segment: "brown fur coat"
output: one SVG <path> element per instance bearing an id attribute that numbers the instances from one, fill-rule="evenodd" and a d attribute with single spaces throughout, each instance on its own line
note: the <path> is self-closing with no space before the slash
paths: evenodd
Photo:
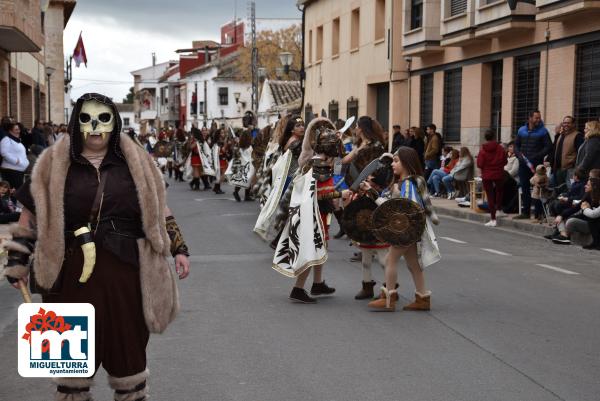
<path id="1" fill-rule="evenodd" d="M 138 240 L 140 263 L 140 280 L 142 292 L 144 314 L 148 330 L 161 333 L 174 318 L 179 308 L 178 292 L 174 275 L 167 259 L 170 255 L 170 242 L 165 223 L 166 192 L 163 178 L 149 155 L 124 133 L 120 138 L 120 146 L 136 186 L 142 217 L 142 221 L 145 238 Z M 71 162 L 70 153 L 70 138 L 65 134 L 57 143 L 43 153 L 37 161 L 32 173 L 31 191 L 36 210 L 37 240 L 34 257 L 34 270 L 38 284 L 45 289 L 51 288 L 58 276 L 62 266 L 65 252 L 64 229 L 64 195 L 67 173 Z"/>

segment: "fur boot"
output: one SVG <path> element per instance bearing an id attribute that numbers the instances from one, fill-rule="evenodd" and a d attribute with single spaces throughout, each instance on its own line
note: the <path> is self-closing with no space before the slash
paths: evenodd
<path id="1" fill-rule="evenodd" d="M 55 394 L 55 401 L 94 401 L 90 392 L 90 388 L 93 384 L 93 379 L 89 378 L 56 378 L 52 380 L 57 386 L 57 390 Z"/>
<path id="2" fill-rule="evenodd" d="M 389 290 L 385 287 L 381 287 L 382 293 L 383 296 L 376 300 L 372 301 L 367 305 L 374 310 L 382 311 L 391 312 L 395 311 L 396 303 L 398 299 L 398 295 L 396 290 Z"/>
<path id="3" fill-rule="evenodd" d="M 108 379 L 110 387 L 115 390 L 114 397 L 114 401 L 144 401 L 148 399 L 148 388 L 146 381 L 149 375 L 148 368 L 146 370 L 135 375 L 119 378 L 109 376 Z"/>
<path id="4" fill-rule="evenodd" d="M 365 282 L 363 280 L 362 284 L 362 288 L 359 292 L 355 297 L 356 300 L 360 300 L 373 298 L 374 294 L 374 287 L 376 283 L 375 281 Z"/>
<path id="5" fill-rule="evenodd" d="M 408 305 L 404 306 L 403 310 L 410 311 L 430 311 L 430 304 L 431 292 L 427 291 L 425 294 L 421 294 L 415 291 L 415 301 Z"/>

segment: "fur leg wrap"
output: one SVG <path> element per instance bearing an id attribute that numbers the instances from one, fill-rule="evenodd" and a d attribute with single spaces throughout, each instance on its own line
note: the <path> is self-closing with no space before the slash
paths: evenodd
<path id="1" fill-rule="evenodd" d="M 57 386 L 57 391 L 55 395 L 55 401 L 94 401 L 90 392 L 90 388 L 93 384 L 93 379 L 89 378 L 57 378 L 52 380 Z"/>
<path id="2" fill-rule="evenodd" d="M 6 276 L 9 282 L 13 283 L 28 276 L 29 274 L 29 259 L 34 250 L 36 234 L 33 230 L 14 224 L 10 226 L 9 230 L 12 235 L 12 240 L 4 241 L 2 245 L 7 252 L 8 258 L 6 265 L 3 271 L 3 275 Z"/>
<path id="3" fill-rule="evenodd" d="M 119 378 L 108 376 L 109 386 L 115 390 L 114 397 L 114 401 L 143 401 L 147 400 L 148 394 L 148 387 L 145 380 L 149 377 L 149 372 L 147 368 L 146 370 L 135 375 Z"/>
<path id="4" fill-rule="evenodd" d="M 171 254 L 174 256 L 181 254 L 189 256 L 189 251 L 187 246 L 183 238 L 182 234 L 174 217 L 169 215 L 166 219 L 166 226 L 167 232 L 171 241 Z"/>

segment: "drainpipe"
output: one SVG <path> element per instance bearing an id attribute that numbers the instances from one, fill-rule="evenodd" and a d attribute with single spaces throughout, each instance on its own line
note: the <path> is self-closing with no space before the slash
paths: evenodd
<path id="1" fill-rule="evenodd" d="M 8 52 L 8 86 L 7 84 L 8 92 L 8 106 L 7 111 L 8 109 L 8 115 L 11 116 L 13 115 L 12 104 L 12 89 L 11 91 L 12 83 L 12 77 L 11 68 L 12 60 L 12 56 L 10 52 Z"/>

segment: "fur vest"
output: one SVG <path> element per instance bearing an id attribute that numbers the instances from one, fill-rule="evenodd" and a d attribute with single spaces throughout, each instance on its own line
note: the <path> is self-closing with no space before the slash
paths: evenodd
<path id="1" fill-rule="evenodd" d="M 165 223 L 166 191 L 162 176 L 149 155 L 127 135 L 120 135 L 120 146 L 135 184 L 142 214 L 142 222 L 145 238 L 138 239 L 140 273 L 144 318 L 150 332 L 162 332 L 174 318 L 179 308 L 178 294 L 175 277 L 167 259 L 170 255 L 170 242 Z M 71 163 L 70 152 L 70 136 L 64 135 L 51 147 L 42 153 L 36 163 L 31 176 L 31 193 L 35 203 L 37 230 L 37 239 L 34 256 L 34 270 L 38 284 L 43 288 L 50 289 L 56 281 L 62 267 L 65 252 L 64 229 L 64 196 L 67 173 Z"/>

